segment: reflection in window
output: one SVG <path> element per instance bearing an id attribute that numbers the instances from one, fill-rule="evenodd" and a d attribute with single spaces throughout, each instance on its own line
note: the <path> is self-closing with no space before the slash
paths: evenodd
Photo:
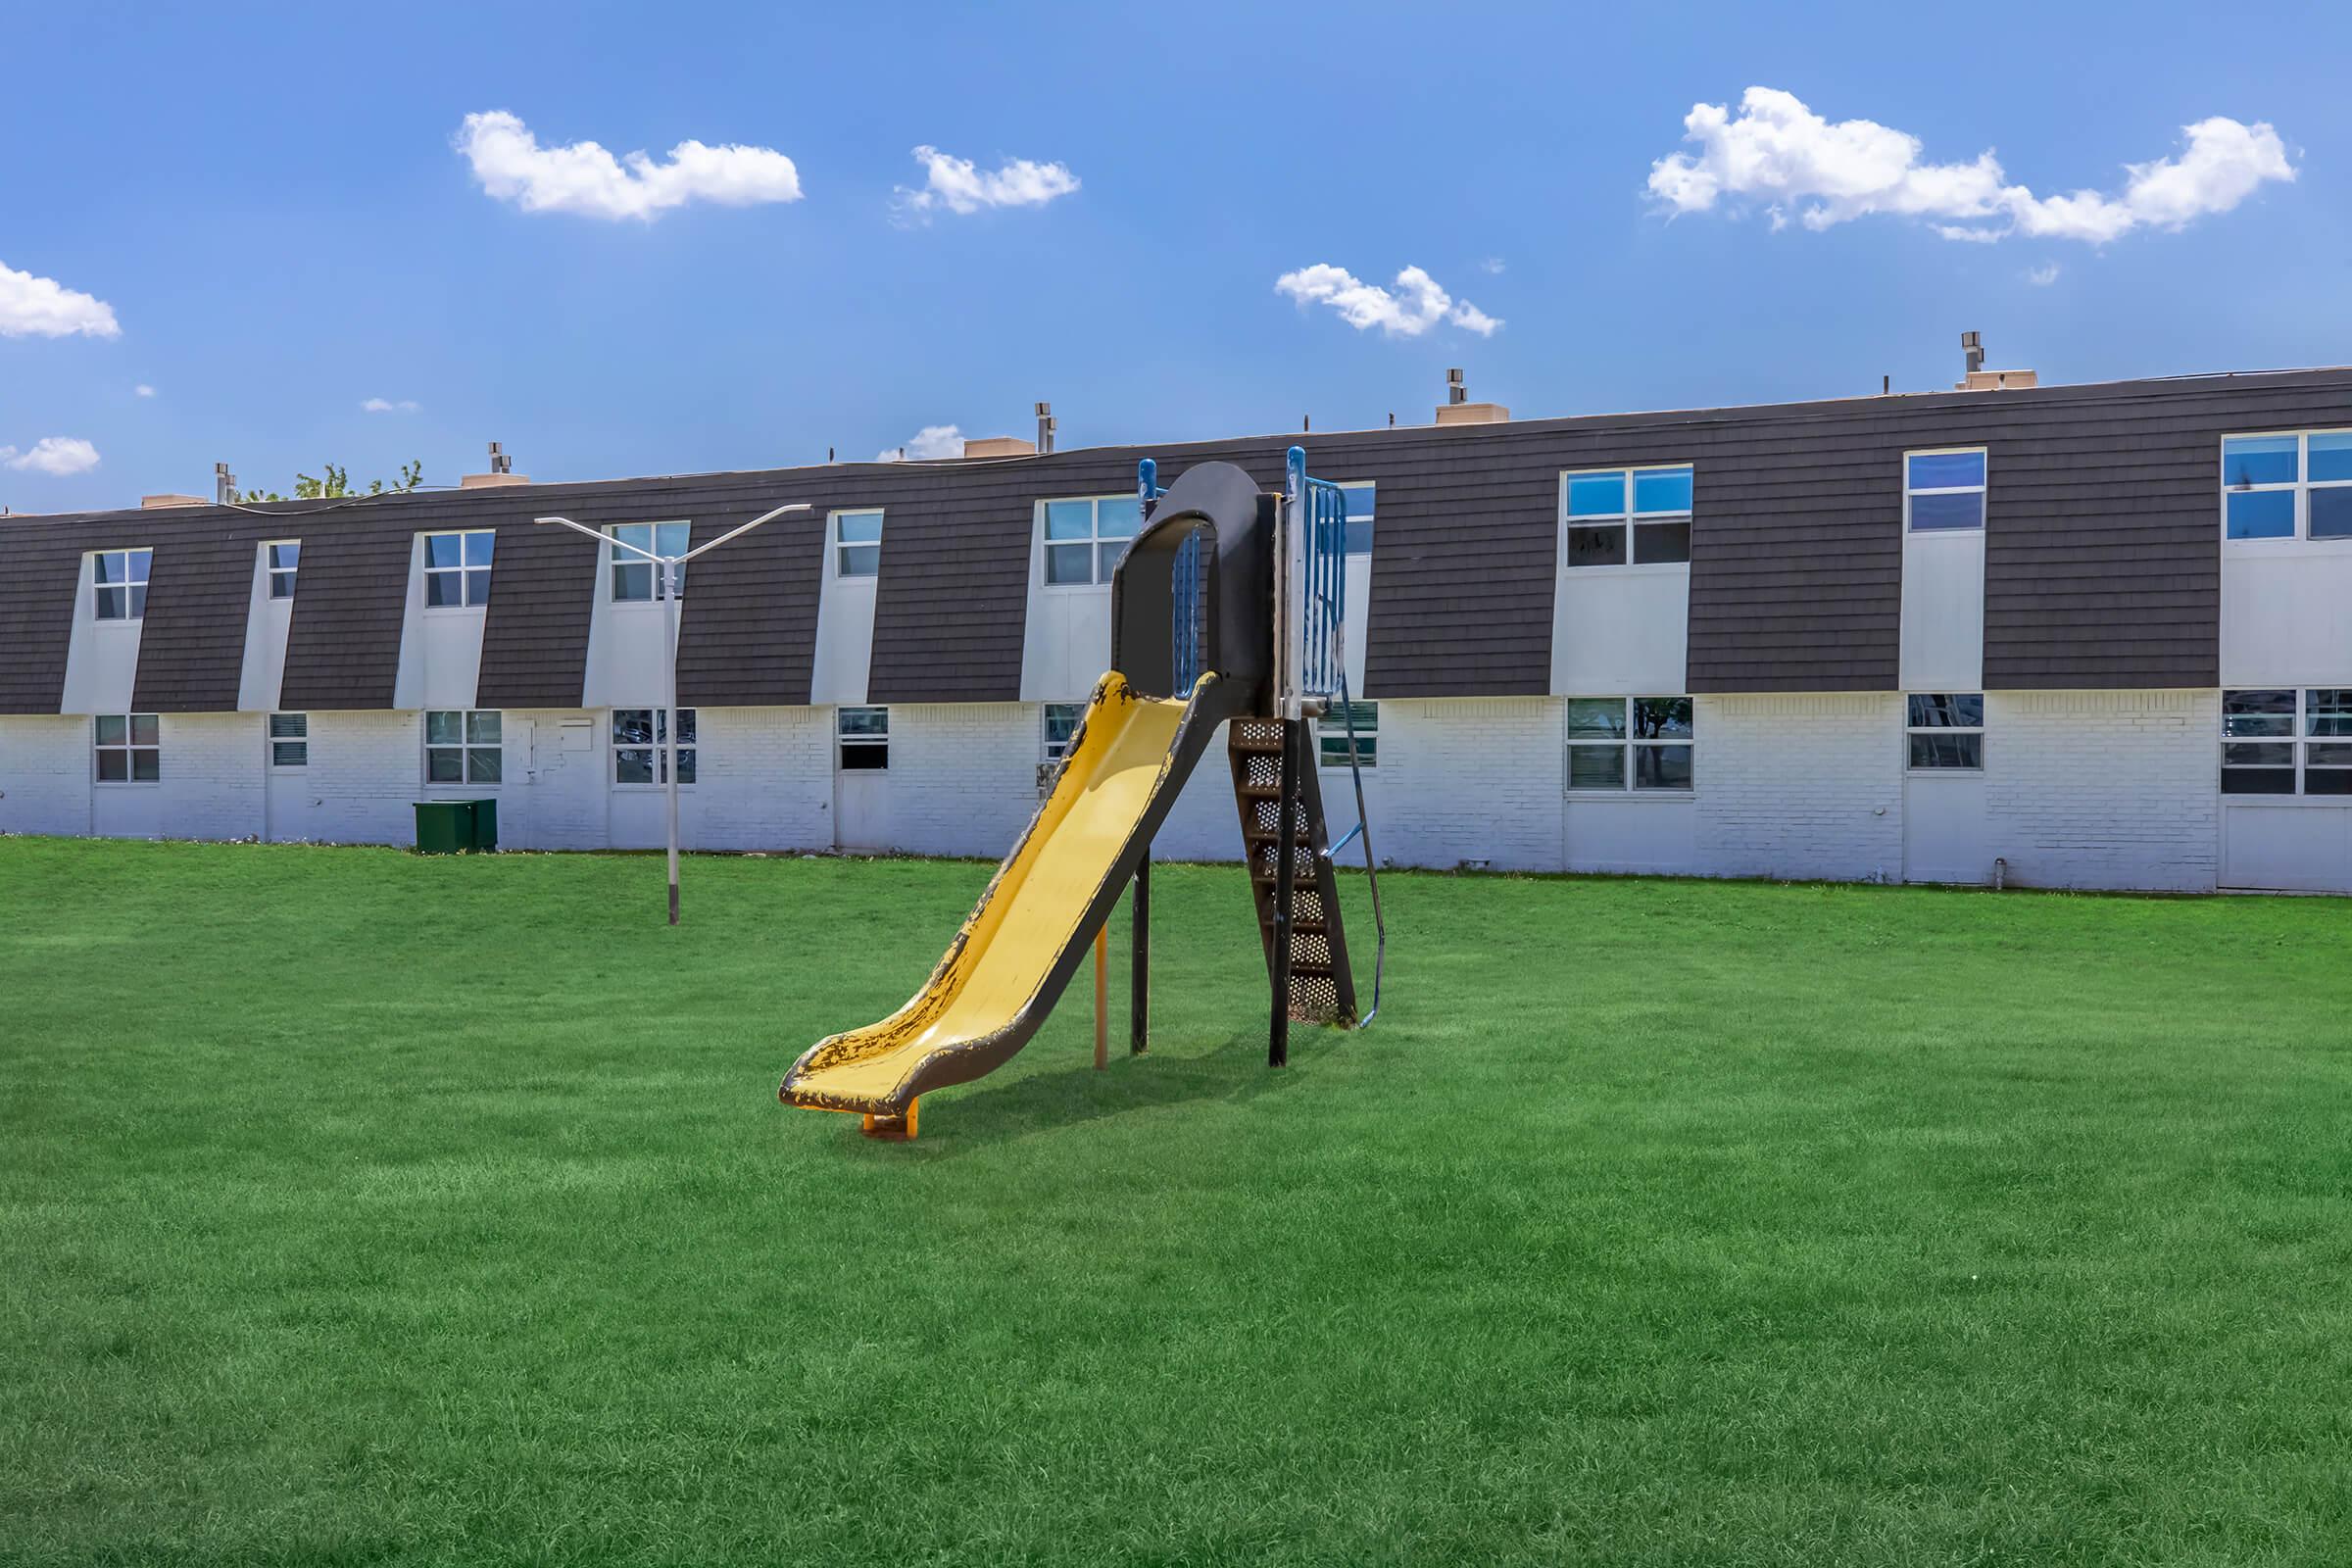
<path id="1" fill-rule="evenodd" d="M 2224 693 L 2221 784 L 2224 794 L 2256 795 L 2352 796 L 2352 688 L 2242 689 Z"/>
<path id="2" fill-rule="evenodd" d="M 1986 452 L 1980 450 L 1909 453 L 1905 459 L 1905 516 L 1907 529 L 1918 532 L 1983 529 L 1984 523 L 1986 488 Z"/>
<path id="3" fill-rule="evenodd" d="M 1690 697 L 1578 698 L 1567 701 L 1567 787 L 1572 790 L 1642 790 L 1688 792 L 1694 789 L 1694 710 Z"/>
<path id="4" fill-rule="evenodd" d="M 838 766 L 843 771 L 885 770 L 889 767 L 889 710 L 884 707 L 854 707 L 837 710 L 837 745 Z"/>
<path id="5" fill-rule="evenodd" d="M 833 514 L 833 545 L 836 576 L 842 578 L 870 578 L 878 575 L 880 547 L 884 517 L 882 510 L 866 510 Z"/>
<path id="6" fill-rule="evenodd" d="M 424 534 L 426 606 L 430 608 L 485 607 L 489 597 L 495 535 L 492 530 L 462 531 Z"/>
<path id="7" fill-rule="evenodd" d="M 1142 525 L 1141 500 L 1131 495 L 1046 501 L 1043 505 L 1045 580 L 1049 585 L 1065 586 L 1108 584 L 1123 550 Z"/>
<path id="8" fill-rule="evenodd" d="M 659 709 L 625 709 L 612 711 L 613 783 L 624 786 L 667 784 L 667 774 L 663 762 L 667 738 L 667 710 Z M 679 709 L 678 713 L 678 781 L 682 788 L 697 783 L 697 720 L 694 709 Z"/>
<path id="9" fill-rule="evenodd" d="M 160 781 L 160 718 L 154 714 L 130 714 L 126 715 L 97 715 L 93 722 L 95 779 L 102 783 L 144 783 Z"/>
<path id="10" fill-rule="evenodd" d="M 436 784 L 475 784 L 500 782 L 503 775 L 503 721 L 499 710 L 428 710 L 425 714 L 426 782 Z"/>
<path id="11" fill-rule="evenodd" d="M 662 593 L 660 566 L 624 549 L 615 548 L 610 552 L 612 560 L 611 596 L 613 602 L 656 602 Z M 660 556 L 675 558 L 688 550 L 691 525 L 683 521 L 612 525 L 606 530 L 616 546 L 628 545 Z M 682 601 L 685 587 L 685 567 L 676 568 L 676 587 Z"/>
<path id="12" fill-rule="evenodd" d="M 149 549 L 97 552 L 92 557 L 95 618 L 102 620 L 135 620 L 143 618 L 153 551 Z"/>
<path id="13" fill-rule="evenodd" d="M 1686 465 L 1668 467 L 1618 469 L 1563 474 L 1562 516 L 1567 566 L 1575 567 L 1689 562 L 1694 469 Z"/>
<path id="14" fill-rule="evenodd" d="M 1906 764 L 1913 769 L 1955 769 L 1982 770 L 1984 763 L 1984 700 L 1982 694 L 1912 694 L 1906 698 Z"/>

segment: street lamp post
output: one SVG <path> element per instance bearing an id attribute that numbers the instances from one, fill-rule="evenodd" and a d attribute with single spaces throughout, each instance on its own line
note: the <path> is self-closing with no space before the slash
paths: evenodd
<path id="1" fill-rule="evenodd" d="M 677 704 L 678 568 L 688 562 L 777 517 L 809 510 L 808 503 L 780 506 L 705 543 L 676 556 L 661 555 L 563 516 L 535 517 L 535 523 L 560 525 L 643 560 L 658 568 L 665 614 L 663 703 L 661 733 L 655 739 L 664 782 L 667 834 L 668 924 L 679 924 L 679 809 L 677 753 L 679 734 Z"/>

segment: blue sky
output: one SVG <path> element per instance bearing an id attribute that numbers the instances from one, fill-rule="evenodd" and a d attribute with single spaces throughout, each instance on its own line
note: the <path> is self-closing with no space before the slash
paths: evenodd
<path id="1" fill-rule="evenodd" d="M 0 502 L 22 513 L 130 504 L 144 491 L 208 492 L 214 461 L 276 489 L 331 460 L 365 479 L 420 458 L 428 481 L 455 482 L 497 437 L 536 478 L 568 479 L 868 458 L 932 426 L 1027 435 L 1033 399 L 1054 401 L 1065 445 L 1425 420 L 1450 364 L 1520 416 L 1839 395 L 1954 380 L 1960 329 L 1983 329 L 1993 361 L 2060 380 L 2350 362 L 2352 105 L 2337 78 L 2352 42 L 2344 8 L 2250 12 L 2222 36 L 2209 7 L 2132 6 L 2130 21 L 2067 7 L 1905 8 L 1298 7 L 1175 7 L 324 8 L 0 7 L 11 66 L 0 129 Z M 685 197 L 650 218 L 524 208 L 542 166 L 495 146 L 488 180 L 456 143 L 468 115 L 510 114 L 542 153 L 586 140 L 663 165 L 680 142 L 770 149 L 642 181 L 616 166 L 573 204 Z M 923 145 L 964 161 L 1007 205 L 909 207 Z M 1392 294 L 1350 325 L 1326 268 Z M 1693 104 L 1725 106 L 1716 143 L 1685 139 Z M 1442 291 L 1437 308 L 1393 282 L 1411 266 Z M 2235 124 L 2198 151 L 2183 126 Z M 2124 167 L 2170 161 L 2136 187 Z M 1791 96 L 1742 110 L 1750 87 Z"/>

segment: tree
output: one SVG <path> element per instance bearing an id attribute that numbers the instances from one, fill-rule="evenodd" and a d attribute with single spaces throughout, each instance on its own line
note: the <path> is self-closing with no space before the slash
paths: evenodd
<path id="1" fill-rule="evenodd" d="M 416 461 L 401 465 L 398 478 L 390 483 L 380 479 L 370 480 L 365 492 L 353 489 L 349 482 L 347 469 L 330 463 L 323 465 L 323 477 L 297 472 L 293 499 L 337 499 L 358 496 L 412 492 L 421 483 L 421 462 Z M 275 492 L 257 490 L 232 493 L 230 500 L 242 503 L 279 502 L 290 498 Z"/>

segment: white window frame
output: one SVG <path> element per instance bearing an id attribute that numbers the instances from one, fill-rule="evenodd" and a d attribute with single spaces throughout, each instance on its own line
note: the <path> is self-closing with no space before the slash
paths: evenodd
<path id="1" fill-rule="evenodd" d="M 1621 696 L 1572 696 L 1566 702 L 1611 702 L 1620 705 L 1624 733 L 1618 738 L 1565 736 L 1562 760 L 1564 792 L 1570 796 L 1594 799 L 1694 800 L 1697 790 L 1699 742 L 1696 732 L 1696 702 L 1688 694 L 1652 694 Z M 1642 747 L 1657 749 L 1679 747 L 1690 750 L 1692 783 L 1687 787 L 1641 786 L 1636 782 L 1640 771 L 1635 764 L 1635 749 Z M 1637 737 L 1633 705 L 1638 702 L 1689 704 L 1690 709 L 1690 735 L 1685 736 Z M 1574 783 L 1572 751 L 1579 749 L 1612 749 L 1620 752 L 1620 781 L 1614 787 Z"/>
<path id="2" fill-rule="evenodd" d="M 1348 736 L 1346 716 L 1332 710 L 1318 717 L 1315 730 L 1317 765 L 1326 769 L 1347 769 L 1350 766 Z M 1357 699 L 1349 705 L 1356 720 L 1354 734 L 1359 766 L 1365 770 L 1378 766 L 1379 716 L 1380 702 Z"/>
<path id="3" fill-rule="evenodd" d="M 161 742 L 160 715 L 154 713 L 93 714 L 91 732 L 91 776 L 94 788 L 135 787 L 153 788 L 161 783 Z M 122 757 L 124 775 L 122 779 L 107 779 L 101 776 L 99 758 L 105 754 L 118 754 Z M 153 754 L 156 777 L 143 779 L 136 776 L 137 756 L 142 753 Z M 122 739 L 117 743 L 103 740 L 103 726 L 110 718 L 122 724 Z M 136 741 L 138 722 L 144 719 L 155 726 L 155 740 L 151 744 Z"/>
<path id="4" fill-rule="evenodd" d="M 298 587 L 300 539 L 279 539 L 263 542 L 264 564 L 268 574 L 267 595 L 272 601 L 294 599 Z M 295 563 L 281 566 L 277 564 L 275 551 L 288 546 L 296 552 Z M 282 581 L 283 592 L 279 592 Z"/>
<path id="5" fill-rule="evenodd" d="M 2352 808 L 2352 793 L 2313 792 L 2308 783 L 2315 766 L 2309 757 L 2314 746 L 2352 748 L 2352 735 L 2320 735 L 2315 731 L 2319 716 L 2315 698 L 2320 691 L 2352 692 L 2352 680 L 2323 686 L 2242 686 L 2224 689 L 2221 724 L 2220 778 L 2225 781 L 2232 770 L 2277 771 L 2281 763 L 2233 763 L 2229 760 L 2230 746 L 2268 744 L 2288 746 L 2294 785 L 2292 792 L 2224 792 L 2226 800 L 2243 800 L 2251 803 L 2309 800 L 2332 806 Z M 2292 693 L 2293 709 L 2286 735 L 2230 735 L 2228 698 L 2240 693 L 2283 691 Z M 2343 763 L 2315 764 L 2320 772 L 2330 774 L 2352 772 Z"/>
<path id="6" fill-rule="evenodd" d="M 648 709 L 613 709 L 611 714 L 608 777 L 612 789 L 625 791 L 665 789 L 666 780 L 666 709 L 656 707 Z M 696 708 L 680 706 L 677 745 L 679 787 L 682 791 L 695 789 L 699 781 L 699 721 Z M 623 752 L 651 751 L 651 778 L 625 781 L 618 775 Z M 647 713 L 648 729 L 653 739 L 648 743 L 624 742 L 620 739 L 620 722 L 624 713 Z"/>
<path id="7" fill-rule="evenodd" d="M 835 743 L 835 771 L 841 773 L 888 772 L 889 768 L 890 731 L 890 709 L 885 705 L 846 705 L 836 710 Z M 879 766 L 868 768 L 849 768 L 843 765 L 844 755 L 851 749 L 879 749 L 884 759 Z M 851 713 L 880 713 L 883 727 L 876 733 L 846 734 L 844 727 Z"/>
<path id="8" fill-rule="evenodd" d="M 1679 561 L 1640 561 L 1638 551 L 1640 524 L 1694 522 L 1696 464 L 1688 460 L 1637 464 L 1621 464 L 1560 471 L 1557 476 L 1555 515 L 1558 526 L 1554 560 L 1557 570 L 1582 574 L 1597 572 L 1632 573 L 1689 569 L 1689 554 Z M 1635 509 L 1636 481 L 1640 475 L 1689 470 L 1693 491 L 1691 508 L 1642 512 Z M 1601 514 L 1572 517 L 1569 513 L 1571 481 L 1611 475 L 1623 478 L 1623 511 L 1615 515 Z M 1615 527 L 1624 530 L 1625 561 L 1613 564 L 1572 564 L 1570 559 L 1570 529 Z"/>
<path id="9" fill-rule="evenodd" d="M 1088 704 L 1083 701 L 1064 703 L 1046 703 L 1041 706 L 1041 738 L 1040 760 L 1043 766 L 1056 767 L 1065 760 L 1074 742 L 1078 726 L 1083 723 Z M 1054 715 L 1055 710 L 1066 710 L 1072 720 L 1070 736 L 1058 742 L 1053 737 Z"/>
<path id="10" fill-rule="evenodd" d="M 1902 454 L 1900 474 L 1903 492 L 1902 514 L 1905 534 L 1918 533 L 1924 536 L 1983 536 L 1987 526 L 1989 503 L 1989 450 L 1980 445 L 1942 448 L 1909 449 Z M 1914 495 L 1979 495 L 1978 520 L 1974 527 L 1915 529 L 1912 522 L 1912 503 Z M 1916 457 L 1978 456 L 1984 460 L 1984 482 L 1972 485 L 1912 487 L 1909 463 Z"/>
<path id="11" fill-rule="evenodd" d="M 1956 774 L 1984 774 L 1987 766 L 1989 746 L 1984 719 L 1984 694 L 1981 692 L 1904 692 L 1902 761 L 1906 773 L 1929 776 L 1948 776 Z M 1948 765 L 1915 764 L 1912 760 L 1912 738 L 1917 735 L 1974 735 L 1978 737 L 1978 760 L 1975 765 L 1957 764 Z M 1972 725 L 1925 725 L 1912 723 L 1910 705 L 1914 697 L 1975 698 L 1979 706 L 1979 723 Z M 1961 533 L 1968 530 L 1937 530 Z"/>
<path id="12" fill-rule="evenodd" d="M 308 768 L 308 753 L 307 712 L 290 712 L 274 711 L 265 717 L 265 742 L 270 769 L 274 772 L 297 772 Z M 297 761 L 281 761 L 281 748 L 299 748 Z"/>
<path id="13" fill-rule="evenodd" d="M 687 546 L 684 540 L 675 552 L 662 552 L 660 531 L 666 528 L 686 529 L 690 540 L 691 521 L 672 518 L 646 521 L 607 524 L 604 529 L 610 563 L 606 584 L 608 603 L 623 608 L 660 607 L 664 597 L 662 568 L 653 563 L 619 548 L 615 542 L 622 528 L 640 528 L 650 530 L 644 547 L 660 554 L 684 555 Z M 644 599 L 624 598 L 619 592 L 619 570 L 626 566 L 636 566 L 650 574 L 652 585 L 650 595 Z M 676 595 L 682 604 L 686 588 L 686 567 L 682 564 L 675 568 Z"/>
<path id="14" fill-rule="evenodd" d="M 1109 587 L 1117 557 L 1107 568 L 1102 562 L 1102 546 L 1115 545 L 1122 551 L 1141 533 L 1145 521 L 1140 514 L 1140 498 L 1133 492 L 1109 494 L 1050 497 L 1036 502 L 1034 524 L 1040 552 L 1038 558 L 1039 588 L 1054 592 L 1094 592 Z M 1082 504 L 1090 506 L 1090 533 L 1084 538 L 1051 538 L 1046 531 L 1050 507 Z M 1073 548 L 1083 545 L 1089 549 L 1090 576 L 1086 581 L 1055 582 L 1053 577 L 1053 552 L 1056 547 Z M 1137 503 L 1140 516 L 1135 530 L 1125 535 L 1107 536 L 1101 531 L 1100 507 L 1106 502 Z"/>
<path id="15" fill-rule="evenodd" d="M 429 788 L 477 788 L 502 784 L 504 780 L 504 739 L 503 710 L 426 710 L 422 717 L 423 756 L 422 762 L 424 783 Z M 431 719 L 435 713 L 457 713 L 460 720 L 458 741 L 437 743 L 431 739 Z M 432 757 L 435 752 L 454 752 L 460 755 L 460 777 L 456 779 L 434 779 L 432 775 Z M 492 779 L 477 779 L 474 774 L 474 753 L 492 750 L 500 754 L 496 766 L 500 777 Z M 488 743 L 474 739 L 476 719 L 484 716 L 497 720 L 498 738 Z"/>
<path id="16" fill-rule="evenodd" d="M 887 530 L 886 509 L 879 507 L 854 507 L 834 510 L 827 514 L 827 570 L 834 581 L 868 583 L 879 581 L 882 539 Z M 840 525 L 844 518 L 868 515 L 880 519 L 874 540 L 846 542 L 840 537 Z M 874 550 L 874 569 L 869 572 L 850 572 L 842 570 L 843 555 L 848 550 L 865 548 Z"/>
<path id="17" fill-rule="evenodd" d="M 467 612 L 483 609 L 488 604 L 495 564 L 495 528 L 429 530 L 420 535 L 424 579 L 424 609 L 429 613 Z M 432 553 L 431 540 L 443 537 L 459 538 L 460 564 L 453 566 L 437 567 L 431 564 Z M 438 575 L 459 577 L 459 599 L 457 603 L 436 605 L 432 601 L 432 579 Z M 477 536 L 491 539 L 491 559 L 478 566 L 468 563 L 466 540 Z M 479 572 L 482 578 L 481 596 L 476 600 L 473 589 L 473 574 Z"/>
<path id="18" fill-rule="evenodd" d="M 2352 436 L 2352 428 L 2319 428 L 2259 431 L 2236 431 L 2224 434 L 2217 449 L 2217 469 L 2219 476 L 2218 522 L 2224 544 L 2233 548 L 2280 547 L 2303 544 L 2352 548 L 2352 533 L 2314 537 L 2310 532 L 2310 498 L 2312 490 L 2352 488 L 2352 479 L 2315 480 L 2310 478 L 2310 442 L 2314 436 Z M 2227 444 L 2243 439 L 2290 439 L 2296 441 L 2296 478 L 2292 481 L 2232 486 L 2228 471 Z M 2290 535 L 2232 538 L 2229 531 L 2229 501 L 2233 493 L 2260 493 L 2291 492 L 2293 496 L 2294 527 Z M 2266 690 L 2278 688 L 2243 687 L 2239 690 Z"/>
<path id="19" fill-rule="evenodd" d="M 135 623 L 143 619 L 145 601 L 152 572 L 153 547 L 130 546 L 90 552 L 93 587 L 92 613 L 94 619 L 104 622 Z M 114 581 L 98 581 L 99 562 L 119 558 L 122 564 L 122 577 Z M 122 615 L 107 615 L 102 608 L 109 593 L 121 593 L 125 612 Z M 135 563 L 136 576 L 131 574 Z"/>

